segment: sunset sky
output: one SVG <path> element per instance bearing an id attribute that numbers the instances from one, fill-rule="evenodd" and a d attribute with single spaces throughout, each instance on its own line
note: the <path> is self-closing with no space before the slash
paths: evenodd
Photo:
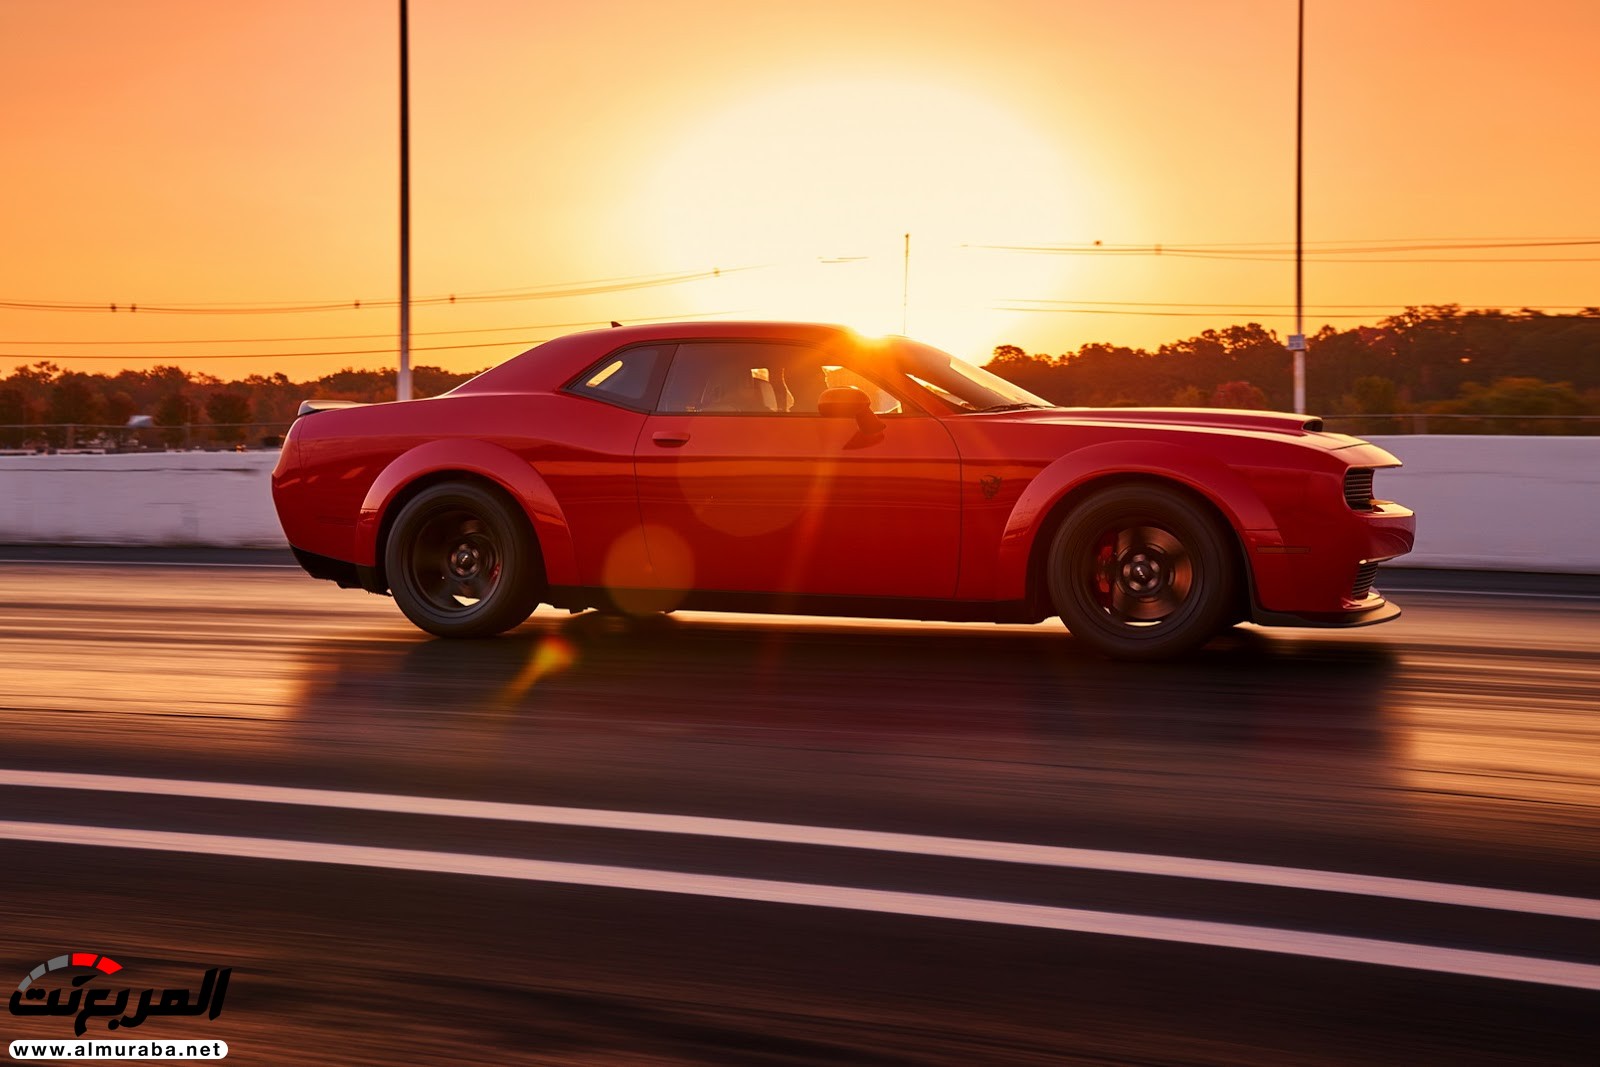
<path id="1" fill-rule="evenodd" d="M 1096 340 L 1152 347 L 1215 326 L 1256 320 L 1286 336 L 1293 324 L 1294 0 L 990 0 L 814 0 L 810 2 L 411 0 L 414 362 L 464 370 L 490 365 L 550 336 L 604 322 L 706 316 L 837 320 L 875 333 L 901 330 L 903 234 L 911 233 L 908 333 L 981 362 L 999 342 L 1056 354 Z M 293 377 L 392 363 L 397 325 L 397 4 L 391 0 L 3 0 L 0 4 L 0 305 L 84 305 L 87 310 L 0 306 L 0 373 L 37 358 L 101 372 L 166 363 L 228 377 L 281 370 Z M 1410 303 L 1563 310 L 1600 304 L 1599 4 L 1589 1 L 1308 0 L 1306 79 L 1306 329 L 1373 321 Z"/>

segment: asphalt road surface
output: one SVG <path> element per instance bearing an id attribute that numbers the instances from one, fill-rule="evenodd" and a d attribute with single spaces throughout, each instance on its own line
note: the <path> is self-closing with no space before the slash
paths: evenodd
<path id="1" fill-rule="evenodd" d="M 489 642 L 438 642 L 415 632 L 389 601 L 238 556 L 89 558 L 0 548 L 0 591 L 0 989 L 63 952 L 101 953 L 124 967 L 90 988 L 192 988 L 209 966 L 233 969 L 218 1017 L 153 1017 L 115 1032 L 90 1017 L 89 1038 L 226 1041 L 237 1063 L 840 1064 L 1419 1064 L 1600 1063 L 1600 590 L 1566 582 L 1396 576 L 1379 585 L 1407 608 L 1399 622 L 1355 632 L 1237 630 L 1183 663 L 1135 667 L 1096 660 L 1053 623 L 1018 628 L 680 614 L 637 621 L 542 611 L 515 633 Z M 0 1038 L 70 1039 L 72 1019 L 6 1014 Z"/>

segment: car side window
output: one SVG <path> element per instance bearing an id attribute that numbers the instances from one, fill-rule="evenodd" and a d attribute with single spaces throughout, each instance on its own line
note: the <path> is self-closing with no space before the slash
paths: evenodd
<path id="1" fill-rule="evenodd" d="M 672 346 L 641 346 L 612 353 L 592 366 L 569 385 L 568 391 L 635 410 L 649 411 L 660 386 L 661 375 Z"/>
<path id="2" fill-rule="evenodd" d="M 787 396 L 780 396 L 783 366 L 800 350 L 800 346 L 753 342 L 704 342 L 678 344 L 657 410 L 664 413 L 774 413 L 787 411 Z"/>
<path id="3" fill-rule="evenodd" d="M 815 414 L 822 391 L 831 387 L 854 386 L 869 394 L 878 413 L 893 414 L 903 410 L 900 401 L 871 381 L 836 363 L 828 362 L 818 350 L 803 345 L 759 342 L 703 342 L 678 345 L 656 411 L 663 413 Z"/>

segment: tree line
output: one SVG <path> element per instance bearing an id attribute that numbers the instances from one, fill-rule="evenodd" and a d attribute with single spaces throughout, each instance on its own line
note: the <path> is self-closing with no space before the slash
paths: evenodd
<path id="1" fill-rule="evenodd" d="M 209 374 L 187 372 L 176 366 L 159 366 L 149 370 L 124 370 L 113 375 L 66 371 L 47 361 L 17 367 L 11 375 L 0 379 L 0 443 L 12 448 L 46 443 L 59 447 L 69 442 L 65 424 L 91 428 L 74 433 L 75 444 L 211 445 L 272 444 L 293 420 L 301 401 L 312 397 L 370 402 L 393 400 L 395 371 L 346 369 L 299 382 L 280 372 L 226 380 Z M 418 397 L 440 395 L 478 372 L 457 373 L 430 366 L 413 367 L 413 392 Z M 125 431 L 131 417 L 149 415 L 154 427 L 148 431 Z"/>
<path id="2" fill-rule="evenodd" d="M 1308 411 L 1331 418 L 1333 428 L 1368 434 L 1425 426 L 1431 432 L 1516 433 L 1600 433 L 1600 423 L 1582 416 L 1600 416 L 1600 307 L 1567 316 L 1531 311 L 1463 310 L 1455 304 L 1409 308 L 1374 325 L 1340 330 L 1328 325 L 1308 338 L 1306 381 Z M 997 346 L 987 368 L 1056 403 L 1068 406 L 1204 406 L 1288 410 L 1292 409 L 1292 363 L 1281 337 L 1256 323 L 1212 330 L 1150 350 L 1095 343 L 1061 355 L 1030 354 L 1016 345 Z"/>
<path id="3" fill-rule="evenodd" d="M 1328 325 L 1307 340 L 1307 408 L 1348 433 L 1372 433 L 1424 428 L 1432 432 L 1600 433 L 1600 403 L 1600 307 L 1567 316 L 1528 311 L 1468 310 L 1446 305 L 1409 308 L 1374 325 L 1337 330 Z M 67 443 L 61 425 L 124 428 L 132 415 L 150 416 L 155 428 L 135 434 L 103 431 L 110 443 L 154 446 L 268 444 L 291 422 L 301 401 L 311 397 L 377 402 L 393 399 L 394 371 L 349 368 L 298 382 L 281 373 L 228 380 L 171 366 L 106 375 L 64 370 L 51 362 L 36 362 L 0 379 L 0 443 L 8 447 Z M 1289 410 L 1292 406 L 1291 361 L 1278 334 L 1252 323 L 1211 330 L 1148 350 L 1094 342 L 1062 355 L 1030 354 L 1015 345 L 998 345 L 987 367 L 1052 402 L 1068 406 L 1205 406 Z M 416 396 L 437 396 L 473 376 L 436 367 L 413 369 Z"/>

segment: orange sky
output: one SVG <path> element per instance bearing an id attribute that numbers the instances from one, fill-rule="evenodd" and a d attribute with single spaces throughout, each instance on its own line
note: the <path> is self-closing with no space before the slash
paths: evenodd
<path id="1" fill-rule="evenodd" d="M 1293 298 L 1291 261 L 1110 254 L 1107 246 L 1288 245 L 1293 241 L 1293 0 L 816 1 L 798 4 L 680 0 L 537 4 L 507 0 L 412 0 L 413 295 L 584 288 L 599 280 L 725 271 L 720 277 L 586 295 L 418 306 L 414 361 L 468 370 L 495 362 L 577 323 L 715 314 L 842 321 L 873 331 L 901 328 L 902 234 L 912 233 L 908 332 L 972 358 L 1005 341 L 1055 353 L 1097 340 L 1151 346 L 1231 322 L 1256 320 L 1287 334 Z M 396 5 L 392 0 L 6 0 L 1 9 L 0 301 L 229 307 L 227 315 L 0 309 L 0 372 L 41 357 L 88 370 L 172 363 L 225 376 L 282 370 L 294 377 L 391 362 L 398 319 L 392 307 L 272 314 L 237 313 L 249 304 L 391 302 L 397 297 Z M 1600 239 L 1599 150 L 1591 116 L 1600 96 L 1600 4 L 1308 0 L 1306 125 L 1307 329 L 1372 320 L 1407 303 L 1562 307 L 1600 304 L 1600 245 L 1326 256 L 1333 242 Z M 1097 242 L 1100 253 L 1052 256 L 972 247 Z M 1358 262 L 1375 259 L 1469 259 L 1469 263 Z"/>

